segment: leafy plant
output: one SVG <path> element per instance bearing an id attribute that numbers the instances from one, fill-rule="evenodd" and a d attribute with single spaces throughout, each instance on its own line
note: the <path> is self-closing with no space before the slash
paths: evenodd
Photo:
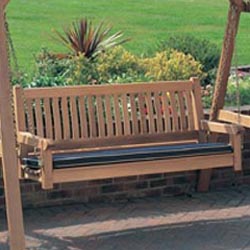
<path id="1" fill-rule="evenodd" d="M 140 64 L 140 58 L 133 54 L 128 51 L 121 46 L 118 46 L 100 55 L 97 60 L 97 67 L 99 74 L 99 80 L 101 83 L 116 82 L 122 83 L 123 82 L 127 82 L 140 81 L 143 75 L 145 75 L 145 71 Z"/>
<path id="2" fill-rule="evenodd" d="M 245 77 L 239 80 L 239 85 L 238 87 L 234 79 L 234 76 L 231 76 L 229 80 L 225 101 L 226 105 L 229 106 L 237 106 L 238 104 L 243 105 L 249 105 L 250 103 L 250 77 Z M 237 103 L 237 95 L 241 96 L 240 97 L 240 103 Z"/>
<path id="3" fill-rule="evenodd" d="M 11 79 L 11 84 L 14 85 L 18 85 L 16 84 L 23 86 L 23 87 L 27 86 L 28 81 L 29 83 L 29 78 L 28 74 L 21 71 L 11 71 L 11 75 L 10 73 Z"/>
<path id="4" fill-rule="evenodd" d="M 58 58 L 58 56 L 53 53 L 50 52 L 47 48 L 43 48 L 39 54 L 35 57 L 36 67 L 36 75 L 40 75 L 55 76 L 65 75 L 67 71 L 70 64 L 70 57 L 66 57 Z"/>
<path id="5" fill-rule="evenodd" d="M 36 60 L 37 69 L 30 86 L 36 87 L 45 86 L 71 85 L 90 84 L 117 83 L 165 80 L 174 80 L 187 79 L 194 76 L 202 78 L 206 75 L 202 71 L 202 65 L 191 56 L 175 50 L 170 50 L 157 53 L 152 57 L 148 58 L 139 57 L 131 53 L 120 46 L 118 46 L 106 52 L 99 55 L 98 58 L 93 59 L 87 58 L 82 54 L 75 56 L 70 56 L 60 59 L 56 56 L 45 49 L 40 53 Z"/>
<path id="6" fill-rule="evenodd" d="M 174 49 L 181 52 L 187 55 L 190 54 L 195 60 L 200 62 L 203 66 L 203 70 L 208 75 L 202 80 L 203 85 L 214 83 L 215 78 L 216 74 L 216 69 L 217 69 L 220 57 L 220 52 L 216 45 L 205 39 L 199 39 L 193 36 L 189 35 L 179 35 L 170 37 L 165 41 L 161 42 L 159 46 L 159 50 Z"/>
<path id="7" fill-rule="evenodd" d="M 96 83 L 96 78 L 98 81 L 98 74 L 96 65 L 95 60 L 91 60 L 87 58 L 82 54 L 75 56 L 69 56 L 60 58 L 56 55 L 50 52 L 46 49 L 44 49 L 36 56 L 36 71 L 30 84 L 28 85 L 31 87 L 43 87 L 69 85 L 91 84 Z"/>
<path id="8" fill-rule="evenodd" d="M 102 52 L 108 49 L 128 41 L 128 39 L 121 39 L 123 35 L 120 31 L 113 34 L 114 35 L 109 35 L 112 27 L 105 26 L 104 21 L 95 27 L 91 22 L 85 18 L 78 21 L 73 22 L 71 26 L 67 28 L 65 28 L 63 33 L 56 31 L 55 32 L 57 36 L 57 40 L 69 49 L 76 55 L 82 54 L 88 58 L 94 58 Z"/>
<path id="9" fill-rule="evenodd" d="M 184 53 L 174 50 L 168 51 L 164 51 L 156 53 L 155 57 L 150 58 L 146 58 L 141 61 L 142 64 L 145 69 L 145 75 L 153 80 L 175 80 L 188 79 L 193 76 L 196 76 L 202 79 L 205 75 L 202 70 L 202 65 L 198 62 L 190 55 L 185 55 Z"/>
<path id="10" fill-rule="evenodd" d="M 90 85 L 95 84 L 99 84 L 100 82 L 100 77 L 98 73 L 97 66 L 97 64 L 95 60 L 91 60 L 87 58 L 82 54 L 80 54 L 80 55 L 76 57 L 72 57 L 71 60 L 68 70 L 66 82 L 67 82 L 67 85 L 79 85 L 88 84 Z"/>

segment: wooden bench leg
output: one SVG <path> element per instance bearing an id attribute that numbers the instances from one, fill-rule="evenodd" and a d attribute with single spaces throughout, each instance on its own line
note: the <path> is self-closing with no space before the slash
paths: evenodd
<path id="1" fill-rule="evenodd" d="M 52 156 L 52 152 L 49 150 L 44 150 L 46 151 L 42 151 L 42 159 L 43 163 L 42 170 L 42 188 L 45 189 L 52 189 L 53 187 L 53 167 Z"/>
<path id="2" fill-rule="evenodd" d="M 205 170 L 201 170 L 199 173 L 199 177 L 197 189 L 200 192 L 207 192 L 209 190 L 210 182 L 212 174 L 212 169 L 207 169 Z"/>

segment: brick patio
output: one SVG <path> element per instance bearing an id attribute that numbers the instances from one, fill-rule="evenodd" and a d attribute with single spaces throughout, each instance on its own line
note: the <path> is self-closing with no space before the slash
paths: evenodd
<path id="1" fill-rule="evenodd" d="M 82 249 L 89 250 L 143 250 L 214 250 L 250 250 L 250 187 L 243 186 L 204 194 L 195 193 L 191 196 L 178 196 L 171 198 L 151 198 L 135 199 L 121 203 L 97 203 L 34 209 L 28 209 L 24 210 L 26 229 L 26 237 L 28 249 L 37 250 L 49 249 L 54 250 L 78 250 Z M 6 242 L 7 240 L 6 223 L 3 212 L 1 212 L 0 221 L 0 250 L 8 249 Z"/>

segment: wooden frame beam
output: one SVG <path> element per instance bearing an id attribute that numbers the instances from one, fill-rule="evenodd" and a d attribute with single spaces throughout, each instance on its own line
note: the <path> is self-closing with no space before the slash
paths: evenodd
<path id="1" fill-rule="evenodd" d="M 8 225 L 10 250 L 25 250 L 25 245 L 22 208 L 20 189 L 18 176 L 17 157 L 13 117 L 11 101 L 11 87 L 9 74 L 6 36 L 5 23 L 5 8 L 9 2 L 9 0 L 1 0 L 0 3 L 0 116 L 2 152 L 2 160 L 4 184 Z"/>
<path id="2" fill-rule="evenodd" d="M 229 6 L 227 22 L 222 49 L 219 66 L 218 68 L 213 99 L 210 114 L 210 120 L 213 121 L 217 120 L 219 110 L 223 108 L 227 88 L 227 84 L 230 72 L 232 58 L 233 58 L 234 47 L 240 19 L 241 12 L 250 12 L 250 3 L 246 3 L 242 0 L 229 0 Z M 212 170 L 206 170 L 201 171 L 199 185 L 198 191 L 207 191 L 208 189 L 212 173 Z"/>
<path id="3" fill-rule="evenodd" d="M 246 3 L 245 1 L 241 0 L 230 0 L 230 3 L 236 6 L 243 12 L 250 12 L 250 2 Z"/>
<path id="4" fill-rule="evenodd" d="M 3 12 L 10 0 L 3 0 L 0 2 L 0 7 L 2 11 L 3 9 Z"/>
<path id="5" fill-rule="evenodd" d="M 218 120 L 226 122 L 228 122 L 239 125 L 250 128 L 250 116 L 248 115 L 239 114 L 232 111 L 224 110 L 220 110 L 218 116 Z"/>

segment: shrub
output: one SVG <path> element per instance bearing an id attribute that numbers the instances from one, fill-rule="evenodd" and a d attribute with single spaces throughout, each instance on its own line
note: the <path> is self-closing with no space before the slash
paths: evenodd
<path id="1" fill-rule="evenodd" d="M 46 49 L 42 49 L 42 51 L 36 56 L 35 60 L 36 64 L 35 63 L 36 68 L 33 76 L 31 82 L 26 86 L 33 87 L 40 87 L 61 86 L 65 86 L 66 84 L 66 75 L 67 77 L 69 67 L 71 63 L 70 58 L 67 58 L 60 60 L 53 54 Z"/>
<path id="2" fill-rule="evenodd" d="M 245 105 L 249 105 L 250 103 L 250 77 L 246 77 L 239 79 L 239 89 L 238 87 L 234 76 L 230 76 L 229 82 L 228 83 L 227 90 L 225 98 L 225 106 L 233 106 L 235 107 L 239 105 L 237 104 L 240 104 L 240 106 Z M 214 91 L 213 86 L 209 85 L 206 85 L 208 86 L 202 88 L 202 94 L 203 104 L 205 108 L 210 108 L 212 103 L 213 91 Z M 240 99 L 240 103 L 236 103 L 238 98 L 237 97 L 239 93 Z"/>
<path id="3" fill-rule="evenodd" d="M 186 55 L 183 53 L 175 50 L 170 51 L 165 51 L 156 53 L 155 57 L 143 59 L 141 62 L 144 68 L 145 68 L 146 76 L 153 80 L 175 80 L 188 79 L 193 76 L 196 76 L 200 78 L 204 78 L 204 74 L 202 71 L 202 66 L 199 62 L 195 61 L 191 55 Z"/>
<path id="4" fill-rule="evenodd" d="M 238 105 L 237 100 L 237 96 L 239 93 L 240 97 L 240 105 L 249 105 L 250 103 L 250 77 L 245 77 L 244 79 L 240 79 L 239 82 L 239 89 L 237 86 L 235 79 L 232 78 L 234 77 L 231 77 L 228 84 L 227 92 L 225 100 L 225 104 L 228 106 L 236 106 Z"/>
<path id="5" fill-rule="evenodd" d="M 94 84 L 98 84 L 100 83 L 100 79 L 99 74 L 97 69 L 97 65 L 96 61 L 91 60 L 88 58 L 86 58 L 83 54 L 78 56 L 70 58 L 70 63 L 67 74 L 66 75 L 66 81 L 67 85 L 73 85 Z"/>
<path id="6" fill-rule="evenodd" d="M 88 84 L 92 84 L 97 82 L 99 77 L 98 76 L 97 68 L 96 64 L 94 60 L 90 60 L 83 55 L 73 56 L 69 56 L 61 58 L 58 58 L 58 56 L 53 54 L 46 49 L 43 49 L 36 58 L 36 71 L 32 81 L 28 86 L 35 87 L 42 87 L 71 85 Z"/>
<path id="7" fill-rule="evenodd" d="M 14 72 L 16 71 L 11 71 L 11 74 L 10 75 L 11 79 L 10 80 L 12 85 L 17 85 L 17 84 L 22 86 L 25 87 L 26 87 L 29 81 L 29 77 L 28 74 L 25 73 L 21 71 Z"/>
<path id="8" fill-rule="evenodd" d="M 186 55 L 191 54 L 195 60 L 200 62 L 203 66 L 203 71 L 207 73 L 207 77 L 203 79 L 202 84 L 204 85 L 214 83 L 216 74 L 216 69 L 217 69 L 220 57 L 220 52 L 217 46 L 209 41 L 205 39 L 199 39 L 193 36 L 189 35 L 180 35 L 176 36 L 173 36 L 165 41 L 160 43 L 159 48 L 160 50 L 173 49 L 177 50 L 186 54 Z"/>
<path id="9" fill-rule="evenodd" d="M 202 98 L 203 108 L 210 108 L 212 103 L 213 93 L 214 89 L 212 85 L 205 85 L 207 86 L 203 86 L 202 89 Z"/>
<path id="10" fill-rule="evenodd" d="M 186 55 L 180 52 L 174 50 L 157 53 L 153 58 L 142 58 L 134 55 L 120 46 L 118 46 L 107 52 L 100 54 L 98 58 L 94 59 L 86 58 L 83 54 L 76 56 L 70 56 L 60 59 L 46 50 L 43 50 L 38 56 L 36 61 L 37 71 L 30 86 L 36 87 L 47 86 L 69 85 L 86 84 L 118 83 L 131 82 L 151 81 L 160 80 L 177 80 L 190 78 L 191 76 L 204 77 L 204 74 L 201 69 L 201 64 L 195 61 L 191 55 Z"/>
<path id="11" fill-rule="evenodd" d="M 99 81 L 102 83 L 115 82 L 119 83 L 126 82 L 141 81 L 146 77 L 143 77 L 145 73 L 140 63 L 140 59 L 120 46 L 118 46 L 107 52 L 100 55 L 98 59 L 98 63 L 97 67 L 99 75 Z"/>
<path id="12" fill-rule="evenodd" d="M 66 81 L 64 77 L 59 75 L 60 76 L 54 76 L 40 75 L 36 75 L 38 76 L 34 77 L 30 83 L 27 83 L 25 87 L 32 87 L 30 88 L 39 87 L 51 87 L 60 86 L 64 86 L 66 85 Z"/>

